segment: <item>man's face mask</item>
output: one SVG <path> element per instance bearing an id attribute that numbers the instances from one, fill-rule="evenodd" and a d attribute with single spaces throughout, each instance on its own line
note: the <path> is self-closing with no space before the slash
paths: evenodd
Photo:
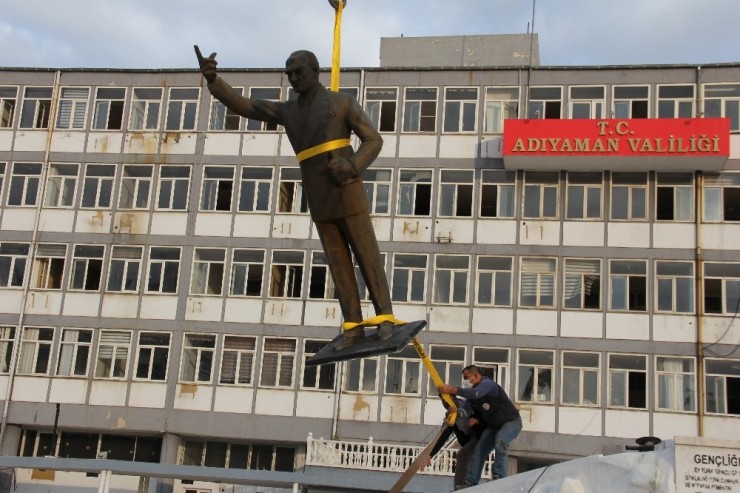
<path id="1" fill-rule="evenodd" d="M 473 386 L 473 381 L 472 383 L 473 378 L 471 375 L 470 379 L 463 379 L 463 387 L 466 388 L 472 388 Z"/>

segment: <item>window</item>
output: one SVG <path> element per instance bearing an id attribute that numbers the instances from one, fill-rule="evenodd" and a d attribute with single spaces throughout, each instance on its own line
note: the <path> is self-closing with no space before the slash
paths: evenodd
<path id="1" fill-rule="evenodd" d="M 308 206 L 305 194 L 303 192 L 303 187 L 299 168 L 282 168 L 280 171 L 279 194 L 278 199 L 278 213 L 308 214 Z"/>
<path id="2" fill-rule="evenodd" d="M 61 289 L 66 255 L 66 245 L 62 244 L 39 244 L 37 247 L 34 262 L 32 287 L 43 289 Z"/>
<path id="3" fill-rule="evenodd" d="M 656 261 L 656 278 L 657 300 L 656 298 L 657 311 L 662 312 L 685 313 L 694 313 L 694 307 L 693 303 L 694 297 L 694 264 L 690 262 Z"/>
<path id="4" fill-rule="evenodd" d="M 372 169 L 368 168 L 363 172 L 362 177 L 364 186 L 367 196 L 370 214 L 379 215 L 388 215 L 390 212 L 390 191 L 392 176 L 392 170 L 386 169 Z"/>
<path id="5" fill-rule="evenodd" d="M 524 218 L 547 219 L 558 219 L 558 183 L 559 177 L 557 172 L 525 172 L 524 179 Z"/>
<path id="6" fill-rule="evenodd" d="M 322 251 L 313 251 L 311 259 L 311 266 L 308 298 L 313 299 L 338 299 L 338 293 L 328 266 L 325 253 Z"/>
<path id="7" fill-rule="evenodd" d="M 472 217 L 473 190 L 474 176 L 472 170 L 441 170 L 439 208 L 439 217 Z"/>
<path id="8" fill-rule="evenodd" d="M 165 293 L 176 293 L 178 284 L 180 258 L 181 252 L 180 248 L 172 247 L 151 247 L 150 254 L 147 287 L 146 292 Z"/>
<path id="9" fill-rule="evenodd" d="M 444 115 L 444 121 L 443 132 L 450 133 L 475 132 L 477 127 L 477 118 L 478 88 L 445 88 Z"/>
<path id="10" fill-rule="evenodd" d="M 694 115 L 694 85 L 664 85 L 658 87 L 658 118 L 692 118 Z"/>
<path id="11" fill-rule="evenodd" d="M 216 99 L 212 97 L 211 110 L 209 121 L 209 130 L 214 131 L 236 131 L 240 130 L 240 126 L 241 116 L 229 109 L 222 103 Z M 243 92 L 243 88 L 233 88 L 233 90 L 237 95 L 241 96 Z"/>
<path id="12" fill-rule="evenodd" d="M 235 336 L 225 335 L 224 339 L 219 384 L 230 385 L 252 385 L 253 381 L 255 357 L 256 351 L 256 337 L 244 336 Z"/>
<path id="13" fill-rule="evenodd" d="M 708 314 L 722 314 L 735 316 L 740 310 L 740 264 L 711 262 L 704 262 L 704 311 Z"/>
<path id="14" fill-rule="evenodd" d="M 562 356 L 562 403 L 566 405 L 587 406 L 600 406 L 600 353 L 595 353 L 563 351 Z"/>
<path id="15" fill-rule="evenodd" d="M 202 211 L 231 211 L 232 207 L 232 194 L 234 186 L 234 176 L 235 168 L 228 166 L 206 166 L 204 170 L 203 185 L 200 209 Z"/>
<path id="16" fill-rule="evenodd" d="M 694 182 L 692 173 L 657 173 L 656 194 L 656 219 L 659 221 L 684 221 L 688 222 L 694 220 Z"/>
<path id="17" fill-rule="evenodd" d="M 520 300 L 520 306 L 525 307 L 546 307 L 555 308 L 555 278 L 557 261 L 553 258 L 529 258 L 525 257 L 521 259 Z"/>
<path id="18" fill-rule="evenodd" d="M 25 243 L 18 243 L 2 242 L 0 245 L 0 288 L 19 288 L 24 286 L 26 267 L 29 257 L 29 244 Z"/>
<path id="19" fill-rule="evenodd" d="M 153 169 L 153 165 L 133 165 L 127 164 L 123 166 L 123 176 L 121 182 L 118 209 L 148 209 L 152 185 Z"/>
<path id="20" fill-rule="evenodd" d="M 614 260 L 610 262 L 610 285 L 611 289 L 610 308 L 615 311 L 638 311 L 643 312 L 647 310 L 647 287 L 646 262 L 641 260 Z"/>
<path id="21" fill-rule="evenodd" d="M 567 195 L 566 218 L 570 220 L 594 220 L 601 219 L 602 203 L 602 183 L 603 177 L 601 172 L 567 172 Z"/>
<path id="22" fill-rule="evenodd" d="M 97 455 L 98 447 L 99 435 L 90 433 L 83 433 L 61 432 L 58 444 L 59 457 L 70 458 L 95 459 Z"/>
<path id="23" fill-rule="evenodd" d="M 465 347 L 457 346 L 431 345 L 429 351 L 429 356 L 442 381 L 454 385 L 462 385 L 462 371 L 465 366 Z M 430 375 L 427 394 L 430 398 L 436 396 L 438 392 L 435 385 Z"/>
<path id="24" fill-rule="evenodd" d="M 79 169 L 79 164 L 68 164 L 50 163 L 47 178 L 47 183 L 45 192 L 44 207 L 53 208 L 73 208 Z"/>
<path id="25" fill-rule="evenodd" d="M 112 292 L 126 292 L 133 293 L 138 292 L 139 280 L 143 251 L 143 247 L 137 246 L 117 246 L 112 246 L 112 250 L 108 275 L 107 291 Z"/>
<path id="26" fill-rule="evenodd" d="M 513 218 L 515 209 L 516 181 L 516 171 L 490 170 L 483 170 L 481 178 L 480 213 L 480 217 L 487 218 Z"/>
<path id="27" fill-rule="evenodd" d="M 511 306 L 512 274 L 512 269 L 513 259 L 509 257 L 478 256 L 477 261 L 478 289 L 477 296 L 477 305 L 503 306 Z"/>
<path id="28" fill-rule="evenodd" d="M 185 465 L 238 469 L 246 469 L 268 471 L 285 471 L 290 472 L 294 470 L 295 456 L 295 448 L 258 444 L 225 443 L 227 442 L 183 440 L 181 463 Z M 203 493 L 211 490 L 205 490 L 194 488 L 185 488 L 183 493 Z"/>
<path id="29" fill-rule="evenodd" d="M 706 403 L 706 412 L 718 414 L 740 415 L 740 361 L 736 360 L 716 359 L 705 359 L 705 373 L 706 383 L 705 387 Z"/>
<path id="30" fill-rule="evenodd" d="M 4 162 L 0 162 L 0 200 L 2 197 L 3 187 L 6 169 L 6 163 Z"/>
<path id="31" fill-rule="evenodd" d="M 191 283 L 191 294 L 212 295 L 218 295 L 222 294 L 223 276 L 225 265 L 225 249 L 216 249 L 196 248 L 194 257 L 193 272 Z"/>
<path id="32" fill-rule="evenodd" d="M 514 119 L 518 118 L 519 101 L 519 87 L 488 87 L 485 91 L 485 125 L 484 132 L 489 133 L 503 133 L 504 129 L 504 121 L 507 119 Z"/>
<path id="33" fill-rule="evenodd" d="M 562 87 L 531 87 L 530 91 L 528 117 L 531 119 L 561 119 L 562 91 Z"/>
<path id="34" fill-rule="evenodd" d="M 126 88 L 100 87 L 96 91 L 93 124 L 93 129 L 100 130 L 122 130 L 124 104 L 126 96 Z"/>
<path id="35" fill-rule="evenodd" d="M 269 167 L 254 167 L 246 166 L 241 168 L 241 176 L 238 212 L 269 212 L 271 199 L 271 191 L 273 176 L 273 168 Z"/>
<path id="36" fill-rule="evenodd" d="M 79 130 L 85 128 L 88 101 L 89 97 L 89 88 L 72 87 L 63 87 L 58 105 L 56 128 L 60 130 Z"/>
<path id="37" fill-rule="evenodd" d="M 275 298 L 301 298 L 304 257 L 304 252 L 300 251 L 273 251 L 272 255 L 269 296 Z"/>
<path id="38" fill-rule="evenodd" d="M 580 259 L 566 258 L 564 261 L 564 293 L 563 308 L 591 310 L 597 310 L 601 308 L 601 260 L 595 259 Z"/>
<path id="39" fill-rule="evenodd" d="M 131 348 L 131 332 L 126 331 L 106 330 L 101 330 L 95 372 L 95 378 L 110 379 L 123 379 L 127 377 L 128 363 L 129 355 Z"/>
<path id="40" fill-rule="evenodd" d="M 58 456 L 57 451 L 57 437 L 51 433 L 44 433 L 34 430 L 23 430 L 23 441 L 22 448 L 19 454 L 25 457 L 41 457 L 53 455 L 54 456 Z"/>
<path id="41" fill-rule="evenodd" d="M 15 328 L 11 327 L 0 327 L 0 374 L 8 374 L 12 363 L 12 359 L 15 337 Z"/>
<path id="42" fill-rule="evenodd" d="M 386 355 L 386 367 L 385 390 L 385 394 L 408 395 L 420 395 L 421 363 L 417 352 L 412 346 L 408 346 L 399 352 Z"/>
<path id="43" fill-rule="evenodd" d="M 292 388 L 295 362 L 296 356 L 296 339 L 266 337 L 264 341 L 264 345 L 262 353 L 262 359 L 260 381 L 260 387 L 273 387 Z"/>
<path id="44" fill-rule="evenodd" d="M 428 256 L 423 254 L 394 254 L 393 260 L 392 283 L 392 300 L 399 302 L 418 302 L 423 303 L 426 299 L 426 276 Z"/>
<path id="45" fill-rule="evenodd" d="M 609 407 L 617 408 L 647 409 L 647 364 L 646 357 L 642 355 L 616 354 L 609 354 Z"/>
<path id="46" fill-rule="evenodd" d="M 649 110 L 648 106 L 649 100 L 649 86 L 615 86 L 613 89 L 613 100 L 612 117 L 619 119 L 626 119 L 649 118 Z"/>
<path id="47" fill-rule="evenodd" d="M 506 390 L 509 376 L 509 350 L 501 348 L 477 347 L 473 347 L 473 357 L 472 362 L 480 369 L 482 374 L 497 382 L 503 388 Z"/>
<path id="48" fill-rule="evenodd" d="M 612 173 L 611 200 L 611 219 L 615 220 L 636 221 L 643 221 L 647 219 L 646 213 L 647 201 L 647 173 Z"/>
<path id="49" fill-rule="evenodd" d="M 525 402 L 540 402 L 553 403 L 553 397 L 554 351 L 520 350 L 518 356 L 518 383 L 517 400 Z"/>
<path id="50" fill-rule="evenodd" d="M 17 94 L 18 88 L 9 86 L 0 86 L 0 128 L 8 128 L 12 127 L 17 101 Z"/>
<path id="51" fill-rule="evenodd" d="M 10 189 L 8 195 L 7 202 L 7 206 L 30 207 L 36 206 L 38 199 L 42 169 L 42 163 L 17 163 L 13 163 L 10 181 Z"/>
<path id="52" fill-rule="evenodd" d="M 62 432 L 58 437 L 51 433 L 43 433 L 39 431 L 26 429 L 22 436 L 21 454 L 26 457 L 36 457 L 55 456 L 67 458 L 96 459 L 100 453 L 105 454 L 108 460 L 120 460 L 155 463 L 160 463 L 160 452 L 162 448 L 162 439 L 158 437 L 151 437 L 131 435 L 118 435 Z"/>
<path id="53" fill-rule="evenodd" d="M 190 166 L 162 165 L 159 171 L 159 179 L 157 205 L 157 210 L 187 210 L 191 169 Z"/>
<path id="54" fill-rule="evenodd" d="M 431 212 L 432 170 L 408 170 L 400 169 L 400 175 L 398 216 L 429 216 Z"/>
<path id="55" fill-rule="evenodd" d="M 233 253 L 230 295 L 235 296 L 261 297 L 264 271 L 264 259 L 265 253 L 263 250 L 241 249 L 234 249 Z"/>
<path id="56" fill-rule="evenodd" d="M 379 358 L 375 357 L 369 358 L 356 358 L 345 362 L 344 371 L 344 391 L 351 392 L 376 393 L 377 389 Z"/>
<path id="57" fill-rule="evenodd" d="M 166 381 L 171 334 L 167 333 L 140 332 L 138 340 L 136 371 L 135 378 L 141 380 Z"/>
<path id="58" fill-rule="evenodd" d="M 710 222 L 715 222 L 722 221 L 733 222 L 740 221 L 740 173 L 706 173 L 704 177 L 703 186 L 704 220 Z"/>
<path id="59" fill-rule="evenodd" d="M 49 127 L 49 121 L 51 109 L 52 87 L 26 87 L 24 93 L 24 99 L 21 114 L 21 118 L 19 127 L 25 129 L 45 129 Z"/>
<path id="60" fill-rule="evenodd" d="M 200 88 L 170 88 L 166 121 L 165 126 L 165 130 L 170 131 L 194 130 L 196 126 L 196 120 L 199 96 L 200 92 Z"/>
<path id="61" fill-rule="evenodd" d="M 115 165 L 99 164 L 87 164 L 85 168 L 85 175 L 83 183 L 83 191 L 81 208 L 110 209 L 112 201 L 112 193 L 116 167 Z"/>
<path id="62" fill-rule="evenodd" d="M 570 106 L 570 117 L 573 119 L 599 119 L 604 117 L 605 93 L 605 88 L 602 86 L 573 86 L 569 88 L 570 94 L 569 102 Z"/>
<path id="63" fill-rule="evenodd" d="M 92 340 L 92 330 L 72 329 L 63 329 L 59 353 L 56 375 L 61 376 L 74 376 L 83 377 L 87 375 L 89 358 Z"/>
<path id="64" fill-rule="evenodd" d="M 213 361 L 215 353 L 216 335 L 190 334 L 184 334 L 182 358 L 179 381 L 183 382 L 206 383 L 210 383 L 213 369 Z"/>
<path id="65" fill-rule="evenodd" d="M 695 369 L 695 362 L 693 358 L 669 357 L 656 356 L 657 395 L 657 410 L 694 412 L 696 408 Z"/>
<path id="66" fill-rule="evenodd" d="M 367 88 L 365 96 L 365 108 L 369 117 L 377 130 L 381 132 L 395 132 L 397 99 L 397 88 Z"/>
<path id="67" fill-rule="evenodd" d="M 468 290 L 470 262 L 469 256 L 457 255 L 435 255 L 434 284 L 434 303 L 445 304 L 467 304 L 468 298 L 467 294 Z"/>
<path id="68" fill-rule="evenodd" d="M 70 290 L 96 291 L 100 290 L 103 260 L 105 247 L 101 245 L 76 245 L 74 248 L 72 270 L 70 282 Z"/>
<path id="69" fill-rule="evenodd" d="M 280 96 L 281 88 L 254 88 L 250 88 L 250 98 L 254 99 L 272 101 L 280 101 Z M 248 119 L 247 126 L 247 131 L 276 131 L 278 127 L 276 123 L 257 120 Z"/>
<path id="70" fill-rule="evenodd" d="M 100 440 L 99 451 L 107 453 L 107 460 L 121 460 L 141 462 L 159 463 L 162 446 L 162 438 L 130 435 L 114 435 L 102 434 Z"/>
<path id="71" fill-rule="evenodd" d="M 303 377 L 301 385 L 301 389 L 306 390 L 325 390 L 330 391 L 335 389 L 336 369 L 337 365 L 333 363 L 314 366 L 306 366 L 306 362 L 328 344 L 329 341 L 309 340 L 304 340 L 304 354 Z"/>
<path id="72" fill-rule="evenodd" d="M 129 127 L 132 130 L 155 130 L 159 128 L 159 117 L 162 101 L 162 88 L 134 88 L 133 93 L 131 113 Z"/>
<path id="73" fill-rule="evenodd" d="M 724 117 L 730 120 L 730 130 L 736 132 L 740 129 L 740 84 L 735 83 L 731 84 L 710 84 L 704 85 L 704 117 Z"/>
<path id="74" fill-rule="evenodd" d="M 437 88 L 405 88 L 405 94 L 403 131 L 408 133 L 431 132 L 436 132 L 436 126 L 437 94 Z"/>
<path id="75" fill-rule="evenodd" d="M 49 375 L 50 363 L 54 328 L 36 328 L 26 327 L 23 329 L 18 366 L 18 374 L 25 375 Z"/>

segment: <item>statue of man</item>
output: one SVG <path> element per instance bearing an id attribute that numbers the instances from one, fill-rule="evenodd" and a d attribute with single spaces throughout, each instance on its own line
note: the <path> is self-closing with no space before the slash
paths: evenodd
<path id="1" fill-rule="evenodd" d="M 363 172 L 379 154 L 382 146 L 382 138 L 356 100 L 348 94 L 329 91 L 319 83 L 319 64 L 313 52 L 303 50 L 292 53 L 287 60 L 285 72 L 291 85 L 298 95 L 297 100 L 278 102 L 246 98 L 237 94 L 232 87 L 217 75 L 215 52 L 206 59 L 195 45 L 200 68 L 212 95 L 232 111 L 244 117 L 284 126 L 286 133 L 300 163 L 302 182 L 312 219 L 316 226 L 337 291 L 345 324 L 362 322 L 360 296 L 354 273 L 352 254 L 358 263 L 377 315 L 392 315 L 392 307 L 388 284 L 377 241 L 369 215 L 366 195 L 361 178 Z M 335 350 L 345 350 L 365 337 L 363 326 L 356 326 L 345 330 Z M 393 322 L 385 321 L 378 325 L 378 335 L 381 340 L 390 339 Z M 350 136 L 353 131 L 362 141 L 355 152 L 350 145 Z"/>

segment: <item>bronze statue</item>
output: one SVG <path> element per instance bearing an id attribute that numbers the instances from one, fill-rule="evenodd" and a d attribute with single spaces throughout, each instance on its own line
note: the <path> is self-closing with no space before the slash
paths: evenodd
<path id="1" fill-rule="evenodd" d="M 316 226 L 339 297 L 339 301 L 345 322 L 362 323 L 360 296 L 355 277 L 352 258 L 353 253 L 368 288 L 377 315 L 392 315 L 392 306 L 388 284 L 377 241 L 369 215 L 366 195 L 361 178 L 363 172 L 379 154 L 382 146 L 382 138 L 356 100 L 350 95 L 329 91 L 319 83 L 319 64 L 313 52 L 303 50 L 292 53 L 286 61 L 285 73 L 298 96 L 297 100 L 278 102 L 245 98 L 235 93 L 230 85 L 217 76 L 215 52 L 206 59 L 195 45 L 201 71 L 213 96 L 234 112 L 244 117 L 283 126 L 300 163 L 302 182 L 312 219 Z M 334 351 L 342 351 L 356 345 L 366 337 L 363 325 L 344 329 L 340 339 L 335 339 Z M 386 320 L 378 324 L 377 339 L 384 341 L 392 337 L 394 322 Z M 349 145 L 352 131 L 362 141 L 356 151 Z"/>

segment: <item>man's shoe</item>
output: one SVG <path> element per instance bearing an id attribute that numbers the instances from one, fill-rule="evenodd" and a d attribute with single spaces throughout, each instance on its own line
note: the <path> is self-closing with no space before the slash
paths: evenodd
<path id="1" fill-rule="evenodd" d="M 389 321 L 385 321 L 378 325 L 377 332 L 379 340 L 384 341 L 390 339 L 392 335 L 394 324 Z"/>
<path id="2" fill-rule="evenodd" d="M 454 489 L 455 491 L 465 489 L 475 486 L 477 485 L 471 482 L 467 481 L 465 483 L 461 484 L 454 485 Z"/>
<path id="3" fill-rule="evenodd" d="M 335 351 L 341 351 L 351 346 L 364 339 L 365 335 L 364 328 L 360 326 L 358 326 L 343 332 L 340 340 L 333 349 Z"/>
<path id="4" fill-rule="evenodd" d="M 491 481 L 494 481 L 500 479 L 502 478 L 496 474 L 492 474 Z"/>

